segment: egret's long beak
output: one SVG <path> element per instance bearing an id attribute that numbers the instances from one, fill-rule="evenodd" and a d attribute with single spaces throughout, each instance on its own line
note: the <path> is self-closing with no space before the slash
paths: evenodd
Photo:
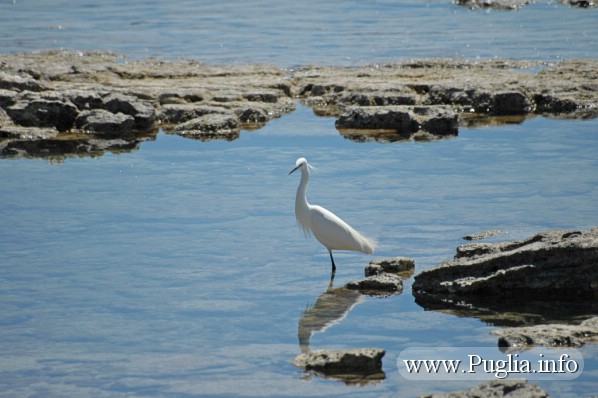
<path id="1" fill-rule="evenodd" d="M 296 171 L 296 170 L 300 168 L 301 165 L 298 166 L 294 168 L 294 169 L 289 172 L 289 175 Z"/>

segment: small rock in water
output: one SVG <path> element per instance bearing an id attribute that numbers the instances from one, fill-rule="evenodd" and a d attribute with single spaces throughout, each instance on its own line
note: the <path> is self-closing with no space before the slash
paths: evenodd
<path id="1" fill-rule="evenodd" d="M 481 240 L 490 237 L 504 234 L 504 232 L 500 230 L 488 230 L 475 234 L 463 236 L 463 239 L 471 241 L 472 240 Z"/>
<path id="2" fill-rule="evenodd" d="M 456 392 L 424 395 L 419 398 L 491 398 L 514 397 L 549 398 L 549 394 L 537 385 L 533 384 L 529 384 L 526 380 L 494 380 L 474 387 L 468 390 Z"/>
<path id="3" fill-rule="evenodd" d="M 370 295 L 377 295 L 381 292 L 387 292 L 400 293 L 403 289 L 403 281 L 401 277 L 395 274 L 383 273 L 382 274 L 370 276 L 362 280 L 350 282 L 345 286 L 349 289 L 358 290 L 362 293 Z"/>
<path id="4" fill-rule="evenodd" d="M 372 260 L 365 268 L 365 275 L 366 277 L 374 275 L 378 275 L 382 273 L 395 273 L 414 270 L 415 266 L 414 261 L 415 260 L 404 257 L 397 257 L 393 258 L 389 258 Z"/>
<path id="5" fill-rule="evenodd" d="M 360 348 L 358 349 L 334 350 L 316 350 L 298 355 L 293 361 L 294 366 L 302 367 L 308 371 L 312 370 L 328 375 L 351 374 L 369 374 L 382 372 L 382 358 L 385 354 L 385 350 L 377 348 Z"/>

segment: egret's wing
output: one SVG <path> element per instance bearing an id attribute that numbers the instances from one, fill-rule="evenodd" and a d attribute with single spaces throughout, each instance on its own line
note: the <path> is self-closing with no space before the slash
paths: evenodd
<path id="1" fill-rule="evenodd" d="M 323 207 L 317 206 L 313 206 L 310 210 L 311 214 L 311 230 L 315 237 L 326 247 L 330 250 L 352 250 L 366 253 L 373 254 L 374 250 L 374 243 L 364 237 L 344 221 L 334 214 Z"/>

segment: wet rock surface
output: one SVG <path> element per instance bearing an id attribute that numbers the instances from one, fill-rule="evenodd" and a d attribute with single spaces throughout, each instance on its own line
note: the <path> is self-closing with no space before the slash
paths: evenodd
<path id="1" fill-rule="evenodd" d="M 564 230 L 546 231 L 520 241 L 483 244 L 475 243 L 459 246 L 455 258 L 414 276 L 413 293 L 417 303 L 425 309 L 461 316 L 474 317 L 494 326 L 510 326 L 491 332 L 499 337 L 498 345 L 508 350 L 526 349 L 535 345 L 578 347 L 589 342 L 598 342 L 598 300 L 598 227 L 586 231 Z"/>
<path id="2" fill-rule="evenodd" d="M 299 70 L 292 75 L 299 95 L 319 115 L 337 117 L 337 128 L 348 138 L 360 141 L 376 140 L 385 142 L 398 140 L 443 138 L 456 135 L 458 126 L 521 122 L 527 117 L 540 114 L 553 117 L 592 118 L 598 115 L 596 104 L 598 79 L 595 72 L 596 60 L 573 60 L 552 64 L 533 62 L 502 60 L 471 62 L 456 60 L 421 60 L 387 65 L 372 65 L 354 68 L 310 67 Z"/>
<path id="3" fill-rule="evenodd" d="M 431 394 L 419 397 L 422 398 L 493 398 L 512 397 L 541 398 L 550 398 L 549 394 L 537 385 L 528 382 L 524 380 L 501 380 L 499 381 L 491 381 L 474 387 L 468 390 L 456 392 L 437 394 Z"/>
<path id="4" fill-rule="evenodd" d="M 270 120 L 295 109 L 295 102 L 286 72 L 279 68 L 259 65 L 214 67 L 191 61 L 166 62 L 153 59 L 129 62 L 124 58 L 107 52 L 80 53 L 61 51 L 0 55 L 0 137 L 0 156 L 22 156 L 81 155 L 85 152 L 80 146 L 91 148 L 97 146 L 91 141 L 118 138 L 136 142 L 140 136 L 147 137 L 153 135 L 161 128 L 166 132 L 199 139 L 235 139 L 242 128 L 250 129 L 262 126 Z M 76 143 L 68 142 L 71 136 L 77 136 Z M 82 144 L 82 135 L 87 137 L 88 143 Z M 48 134 L 48 129 L 55 129 L 56 133 Z"/>
<path id="5" fill-rule="evenodd" d="M 165 132 L 201 140 L 238 138 L 240 131 L 260 128 L 272 119 L 294 110 L 297 98 L 312 108 L 317 115 L 334 116 L 340 133 L 348 139 L 362 141 L 430 140 L 455 136 L 460 126 L 521 122 L 534 115 L 574 118 L 595 118 L 598 114 L 598 60 L 570 60 L 554 63 L 499 60 L 472 62 L 461 60 L 423 60 L 384 65 L 369 65 L 358 67 L 321 67 L 313 66 L 290 70 L 263 65 L 208 66 L 194 61 L 165 61 L 153 59 L 130 61 L 113 53 L 50 51 L 49 52 L 0 55 L 0 156 L 44 156 L 49 152 L 58 153 L 56 143 L 47 142 L 53 149 L 46 151 L 43 138 L 49 129 L 55 129 L 64 144 L 64 156 L 72 154 L 73 143 L 67 143 L 69 135 L 87 134 L 88 139 L 128 139 L 138 134 L 149 136 L 161 129 Z M 38 140 L 36 145 L 16 142 Z"/>
<path id="6" fill-rule="evenodd" d="M 469 244 L 458 247 L 454 259 L 440 264 L 435 268 L 423 272 L 416 276 L 413 288 L 415 294 L 448 294 L 461 296 L 482 295 L 493 295 L 497 297 L 507 297 L 517 295 L 520 299 L 526 297 L 562 297 L 567 295 L 578 298 L 598 298 L 598 227 L 588 231 L 556 230 L 543 232 L 522 241 L 487 244 Z"/>
<path id="7" fill-rule="evenodd" d="M 363 294 L 375 297 L 385 297 L 403 292 L 403 281 L 411 277 L 415 267 L 414 260 L 404 257 L 390 258 L 373 260 L 366 266 L 364 271 L 366 278 L 364 279 L 347 283 L 345 287 L 351 290 L 357 290 Z"/>
<path id="8" fill-rule="evenodd" d="M 491 333 L 499 337 L 498 343 L 499 347 L 521 350 L 537 345 L 549 347 L 580 347 L 589 342 L 598 343 L 598 317 L 594 317 L 583 321 L 577 325 L 551 324 L 537 325 L 525 327 L 517 327 L 497 329 Z"/>
<path id="9" fill-rule="evenodd" d="M 293 361 L 294 366 L 303 368 L 308 371 L 344 381 L 350 384 L 368 383 L 372 380 L 384 379 L 384 374 L 382 370 L 382 359 L 385 354 L 384 349 L 372 348 L 359 348 L 357 349 L 335 350 L 316 350 L 298 355 Z"/>

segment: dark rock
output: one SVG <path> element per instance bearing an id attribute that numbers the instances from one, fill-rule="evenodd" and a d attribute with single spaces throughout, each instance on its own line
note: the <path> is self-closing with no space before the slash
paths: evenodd
<path id="1" fill-rule="evenodd" d="M 516 295 L 521 298 L 534 296 L 551 297 L 571 294 L 575 297 L 598 297 L 598 227 L 586 232 L 557 230 L 544 232 L 522 241 L 490 244 L 470 244 L 459 247 L 453 260 L 441 264 L 416 276 L 413 288 L 414 294 L 492 295 L 499 297 Z"/>
<path id="2" fill-rule="evenodd" d="M 492 107 L 491 108 L 491 113 L 495 115 L 511 115 L 528 114 L 534 110 L 534 106 L 530 100 L 523 94 L 517 91 L 507 91 L 503 92 L 498 92 L 493 95 Z"/>
<path id="3" fill-rule="evenodd" d="M 503 231 L 497 230 L 488 230 L 476 234 L 468 235 L 464 236 L 463 239 L 471 241 L 472 240 L 479 240 L 486 239 L 486 238 L 503 234 Z"/>
<path id="4" fill-rule="evenodd" d="M 447 393 L 431 394 L 422 396 L 419 398 L 508 398 L 506 397 L 514 398 L 520 397 L 531 398 L 550 398 L 549 394 L 537 385 L 531 384 L 524 380 L 498 380 L 485 383 L 465 391 Z"/>
<path id="5" fill-rule="evenodd" d="M 109 136 L 117 136 L 131 133 L 135 125 L 135 120 L 132 116 L 121 113 L 114 114 L 114 113 L 101 109 L 95 109 L 81 112 L 75 122 L 77 128 L 85 131 L 97 134 Z"/>
<path id="6" fill-rule="evenodd" d="M 592 0 L 560 0 L 561 2 L 574 6 L 582 8 L 591 8 L 598 7 L 598 1 Z"/>
<path id="7" fill-rule="evenodd" d="M 81 111 L 93 109 L 99 109 L 104 108 L 104 102 L 101 95 L 97 92 L 93 91 L 77 90 L 68 90 L 64 92 L 64 96 L 69 100 Z"/>
<path id="8" fill-rule="evenodd" d="M 263 124 L 267 122 L 269 118 L 267 114 L 263 109 L 255 108 L 249 108 L 247 109 L 239 109 L 237 112 L 239 119 L 242 123 Z"/>
<path id="9" fill-rule="evenodd" d="M 0 108 L 6 108 L 16 103 L 18 99 L 17 95 L 19 94 L 17 92 L 12 90 L 0 89 Z"/>
<path id="10" fill-rule="evenodd" d="M 336 121 L 336 128 L 341 129 L 379 129 L 411 132 L 417 130 L 417 125 L 412 118 L 411 109 L 406 107 L 352 107 L 347 109 Z"/>
<path id="11" fill-rule="evenodd" d="M 30 101 L 20 101 L 6 109 L 8 114 L 16 124 L 28 127 L 55 127 L 60 131 L 67 131 L 72 127 L 78 113 L 77 109 L 72 103 L 55 100 L 37 99 Z"/>
<path id="12" fill-rule="evenodd" d="M 369 276 L 362 280 L 347 283 L 346 287 L 353 290 L 357 290 L 364 294 L 373 295 L 377 296 L 381 293 L 391 292 L 396 294 L 402 292 L 403 288 L 403 279 L 398 275 L 383 273 L 377 275 Z"/>
<path id="13" fill-rule="evenodd" d="M 279 94 L 271 91 L 272 92 L 251 92 L 243 95 L 243 99 L 244 98 L 249 101 L 254 102 L 276 103 L 278 100 Z"/>
<path id="14" fill-rule="evenodd" d="M 536 112 L 553 114 L 570 113 L 574 112 L 578 110 L 580 106 L 574 99 L 564 96 L 560 96 L 553 94 L 541 93 L 543 94 L 537 94 L 533 97 L 537 107 Z"/>
<path id="15" fill-rule="evenodd" d="M 152 127 L 155 120 L 156 113 L 154 107 L 145 101 L 140 100 L 136 97 L 117 93 L 113 93 L 104 98 L 105 108 L 114 114 L 123 113 L 123 114 L 133 116 L 135 121 L 134 128 L 140 130 L 146 130 Z"/>
<path id="16" fill-rule="evenodd" d="M 453 0 L 456 4 L 460 5 L 465 6 L 473 10 L 481 8 L 490 8 L 502 10 L 516 10 L 533 2 L 533 0 Z"/>
<path id="17" fill-rule="evenodd" d="M 598 316 L 582 321 L 580 325 L 562 324 L 544 324 L 525 327 L 520 327 L 504 328 L 492 331 L 491 334 L 499 336 L 498 346 L 518 349 L 525 349 L 535 345 L 539 345 L 549 347 L 580 347 L 587 342 L 598 342 Z"/>
<path id="18" fill-rule="evenodd" d="M 366 277 L 375 275 L 379 275 L 383 273 L 396 273 L 408 271 L 413 271 L 415 267 L 414 260 L 409 258 L 403 257 L 397 257 L 393 258 L 389 258 L 372 260 L 365 268 L 365 275 Z"/>
<path id="19" fill-rule="evenodd" d="M 418 115 L 423 116 L 423 120 L 417 116 L 416 118 L 420 123 L 419 129 L 434 135 L 441 136 L 445 136 L 456 135 L 458 131 L 459 117 L 453 110 L 447 107 L 418 107 L 414 107 L 414 112 Z"/>
<path id="20" fill-rule="evenodd" d="M 457 134 L 458 128 L 458 115 L 448 107 L 442 106 L 399 106 L 372 107 L 368 106 L 360 107 L 350 107 L 343 113 L 339 117 L 336 122 L 337 129 L 350 129 L 354 130 L 358 129 L 369 130 L 390 130 L 402 133 L 414 133 L 421 130 L 437 135 L 453 135 Z"/>
<path id="21" fill-rule="evenodd" d="M 318 350 L 312 351 L 298 355 L 293 361 L 294 366 L 303 368 L 308 371 L 314 371 L 329 375 L 354 374 L 370 374 L 382 372 L 382 359 L 385 354 L 385 350 L 376 348 L 361 348 L 357 349 L 335 350 Z"/>

